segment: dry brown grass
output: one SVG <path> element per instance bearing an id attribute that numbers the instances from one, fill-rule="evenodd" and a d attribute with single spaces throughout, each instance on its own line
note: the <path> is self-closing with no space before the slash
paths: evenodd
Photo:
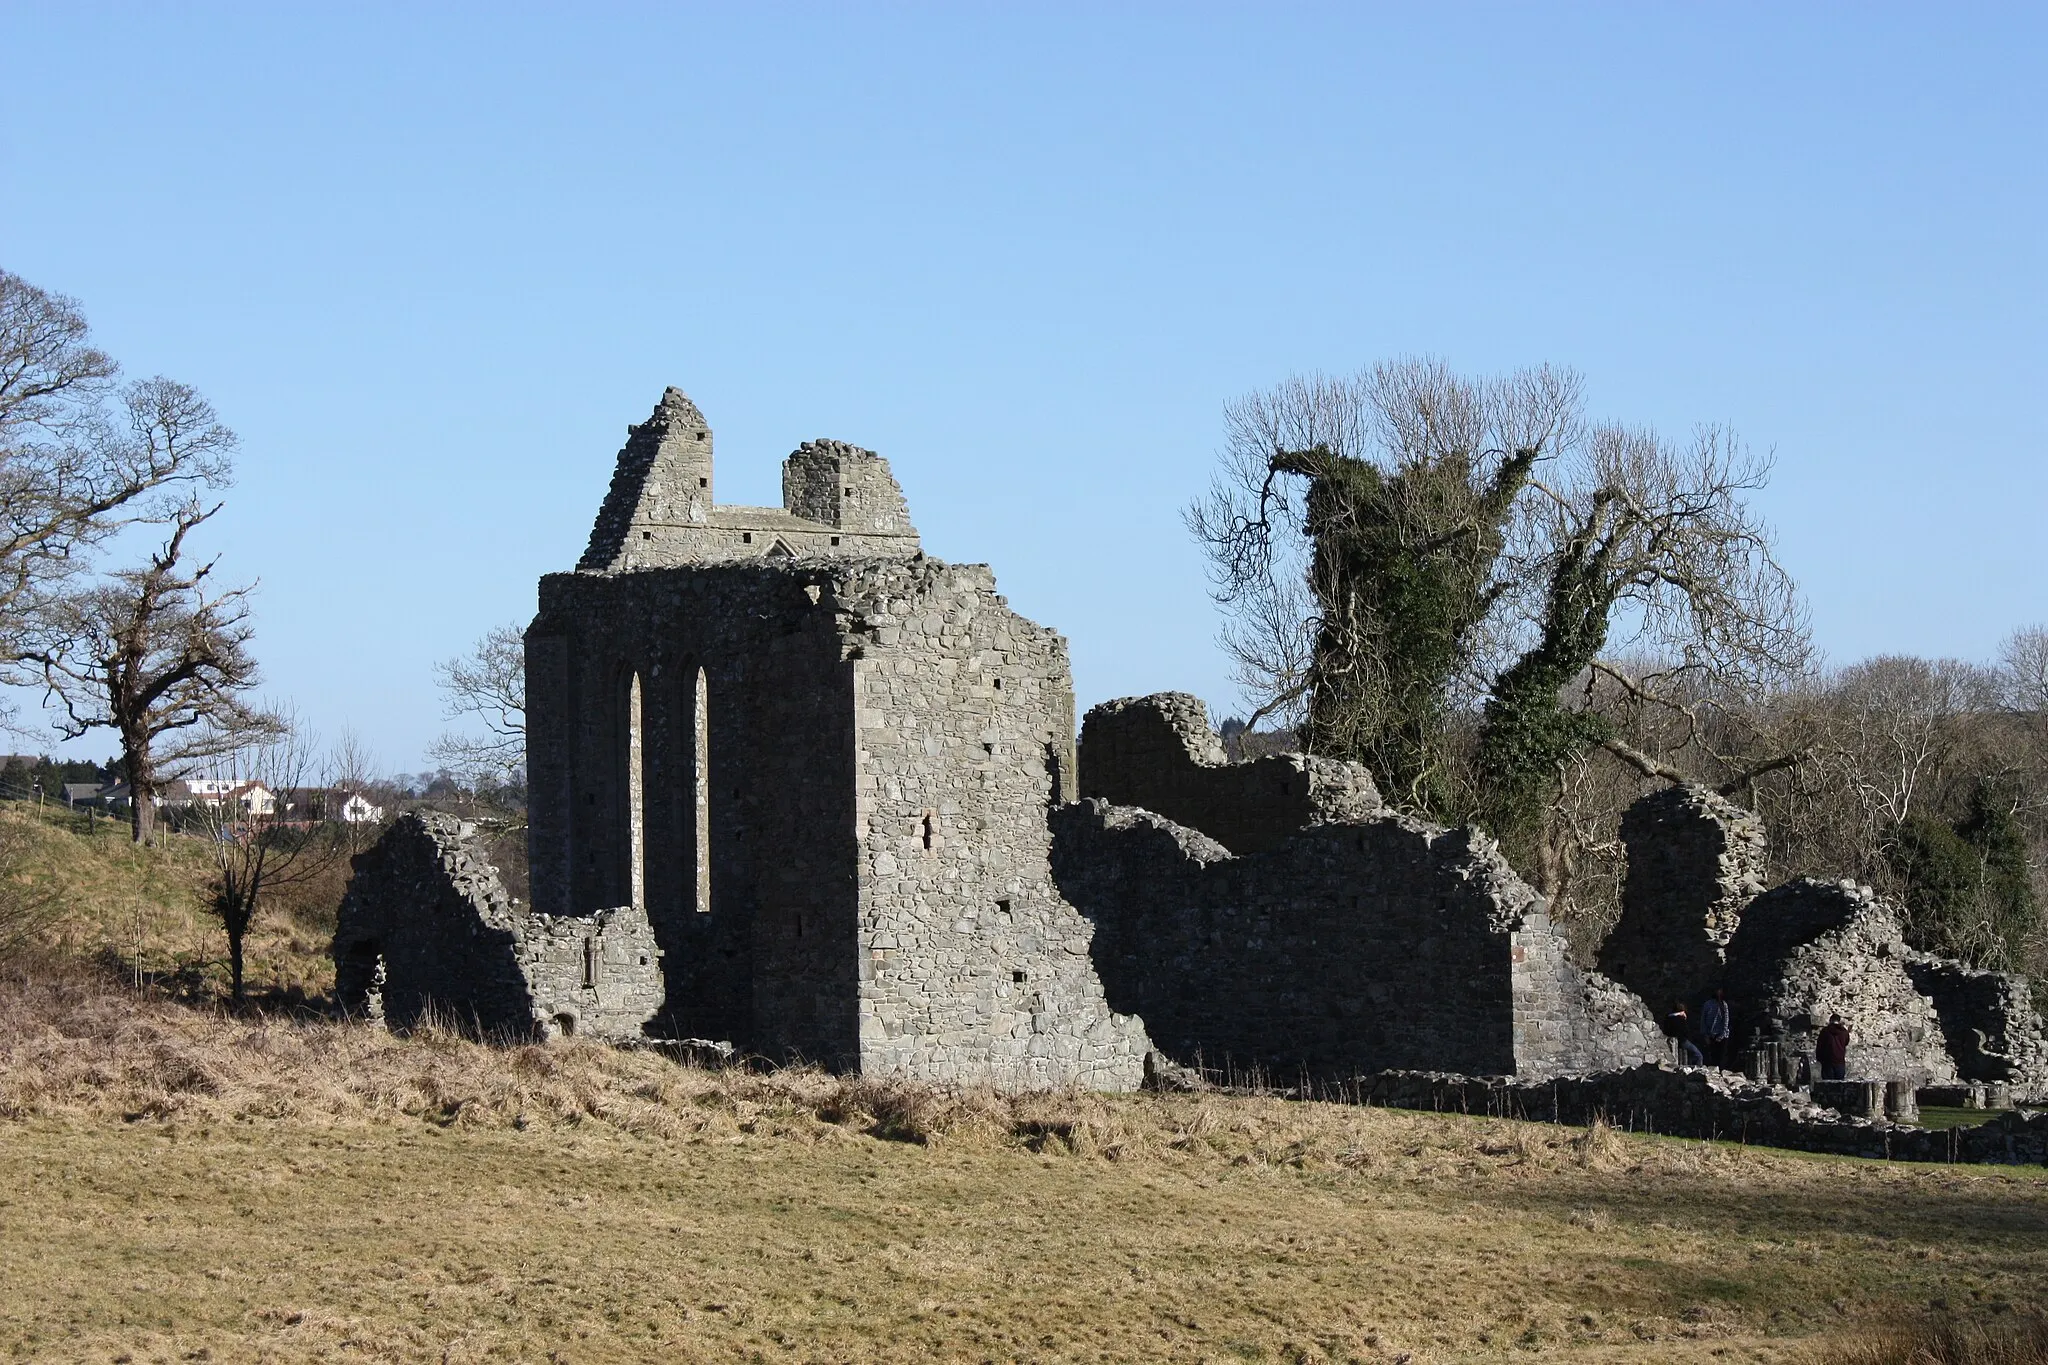
<path id="1" fill-rule="evenodd" d="M 167 1003 L 76 976 L 10 980 L 0 994 L 0 1354 L 47 1360 L 989 1360 L 1798 1360 L 1859 1322 L 1938 1299 L 1966 1315 L 2029 1302 L 2048 1284 L 2048 1181 L 2019 1172 L 1888 1166 L 1498 1121 L 1227 1096 L 1008 1095 L 844 1079 L 813 1071 L 707 1071 L 580 1041 L 495 1048 L 437 1029 L 404 1040 L 359 1025 L 239 1017 Z"/>
<path id="2" fill-rule="evenodd" d="M 2048 1319 L 2030 1316 L 1971 1322 L 1945 1318 L 1887 1322 L 1873 1325 L 1823 1354 L 1820 1365 L 2048 1365 Z"/>
<path id="3" fill-rule="evenodd" d="M 813 1070 L 708 1071 L 586 1042 L 493 1047 L 438 1028 L 407 1038 L 284 1011 L 238 1016 L 123 985 L 140 975 L 213 999 L 219 932 L 198 914 L 191 850 L 143 851 L 45 829 L 29 876 L 60 892 L 66 908 L 39 966 L 0 971 L 0 1357 L 57 1361 L 907 1360 L 1104 1361 L 1817 1360 L 1869 1324 L 1933 1306 L 1968 1326 L 2040 1298 L 2048 1282 L 2048 1183 L 2036 1172 L 1888 1166 L 1497 1121 L 1226 1096 L 1014 1095 L 844 1079 Z M 322 909 L 279 907 L 260 924 L 255 978 L 272 1001 L 325 990 Z"/>
<path id="4" fill-rule="evenodd" d="M 225 936 L 218 922 L 206 913 L 203 891 L 212 869 L 205 841 L 172 835 L 159 846 L 138 847 L 129 842 L 126 825 L 102 820 L 90 836 L 71 815 L 53 807 L 38 815 L 33 807 L 11 804 L 0 808 L 0 876 L 7 884 L 4 894 L 28 897 L 50 908 L 36 931 L 35 956 L 97 963 L 116 974 L 188 1000 L 212 1000 L 226 995 Z M 332 966 L 327 954 L 346 869 L 337 868 L 331 877 L 260 906 L 247 943 L 248 977 L 258 995 L 283 1002 L 321 996 L 332 990 Z"/>

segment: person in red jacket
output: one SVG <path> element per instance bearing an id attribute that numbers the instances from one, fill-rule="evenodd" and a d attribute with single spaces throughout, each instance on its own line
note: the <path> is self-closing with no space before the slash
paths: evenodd
<path id="1" fill-rule="evenodd" d="M 1846 1080 L 1846 1056 L 1851 1037 L 1839 1013 L 1830 1016 L 1829 1024 L 1820 1031 L 1816 1043 L 1816 1058 L 1820 1065 L 1823 1080 Z"/>

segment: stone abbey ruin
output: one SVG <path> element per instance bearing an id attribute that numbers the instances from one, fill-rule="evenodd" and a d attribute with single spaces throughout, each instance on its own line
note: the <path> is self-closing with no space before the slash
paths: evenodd
<path id="1" fill-rule="evenodd" d="M 715 503 L 710 427 L 691 400 L 673 388 L 629 435 L 580 564 L 542 579 L 527 652 L 531 906 L 512 902 L 467 828 L 444 816 L 408 814 L 357 865 L 334 944 L 341 1003 L 402 1028 L 433 1008 L 504 1034 L 726 1040 L 744 1052 L 868 1074 L 1015 1087 L 1125 1088 L 1196 1066 L 1341 1087 L 1388 1073 L 1453 1073 L 1514 1087 L 1558 1078 L 1670 1070 L 1657 1015 L 1726 987 L 1754 1080 L 1783 1082 L 1831 1012 L 1849 1021 L 1854 1074 L 1909 1087 L 1990 1085 L 2027 1099 L 2048 1093 L 2048 1046 L 2023 981 L 1913 952 L 1892 909 L 1852 883 L 1763 884 L 1765 832 L 1754 815 L 1698 787 L 1673 787 L 1643 798 L 1627 813 L 1624 912 L 1591 971 L 1572 962 L 1544 904 L 1479 830 L 1433 827 L 1388 807 L 1360 766 L 1297 753 L 1229 763 L 1198 699 L 1175 692 L 1095 706 L 1077 733 L 1065 640 L 1010 610 L 987 567 L 928 559 L 885 459 L 836 440 L 805 443 L 784 461 L 782 510 Z"/>

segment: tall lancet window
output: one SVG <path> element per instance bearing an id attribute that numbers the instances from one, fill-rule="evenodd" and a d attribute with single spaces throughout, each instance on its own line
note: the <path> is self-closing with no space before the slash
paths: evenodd
<path id="1" fill-rule="evenodd" d="M 695 673 L 691 694 L 692 727 L 690 808 L 693 825 L 691 842 L 693 866 L 692 889 L 695 911 L 706 914 L 711 910 L 711 846 L 708 682 L 705 671 L 700 667 Z"/>
<path id="2" fill-rule="evenodd" d="M 628 837 L 627 846 L 628 893 L 631 904 L 637 908 L 645 908 L 646 854 L 645 823 L 645 757 L 642 679 L 636 670 L 630 677 L 626 700 L 627 719 L 626 784 Z"/>

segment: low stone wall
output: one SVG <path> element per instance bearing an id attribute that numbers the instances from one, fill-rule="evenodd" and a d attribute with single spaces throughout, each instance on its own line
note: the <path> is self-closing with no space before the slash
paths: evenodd
<path id="1" fill-rule="evenodd" d="M 1339 1093 L 1355 1102 L 1390 1107 L 1582 1125 L 1598 1120 L 1627 1131 L 1737 1142 L 1821 1153 L 1906 1161 L 2048 1164 L 2048 1113 L 2011 1112 L 1976 1127 L 1934 1130 L 1846 1117 L 1796 1092 L 1758 1084 L 1714 1070 L 1643 1066 L 1621 1071 L 1536 1081 L 1415 1071 L 1391 1071 L 1360 1078 Z"/>
<path id="2" fill-rule="evenodd" d="M 1091 708 L 1084 719 L 1079 746 L 1080 796 L 1151 811 L 1204 834 L 1238 855 L 1273 849 L 1296 833 L 1317 824 L 1368 819 L 1382 814 L 1386 808 L 1368 771 L 1358 764 L 1299 754 L 1271 755 L 1241 764 L 1230 764 L 1201 699 L 1182 692 L 1115 700 Z"/>
<path id="3" fill-rule="evenodd" d="M 438 812 L 407 812 L 370 850 L 355 856 L 332 947 L 340 1008 L 403 1030 L 436 1015 L 484 1033 L 521 1037 L 582 1033 L 616 1041 L 637 1040 L 662 1006 L 660 958 L 644 912 L 624 906 L 585 916 L 537 916 L 512 902 L 469 824 Z"/>

